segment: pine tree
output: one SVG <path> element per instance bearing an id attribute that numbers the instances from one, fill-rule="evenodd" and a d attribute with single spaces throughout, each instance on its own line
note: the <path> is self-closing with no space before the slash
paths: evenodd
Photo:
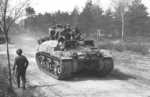
<path id="1" fill-rule="evenodd" d="M 147 33 L 147 29 L 150 29 L 148 28 L 147 27 L 147 21 L 149 21 L 148 14 L 146 10 L 146 6 L 145 8 L 144 4 L 142 4 L 141 0 L 135 0 L 133 1 L 131 6 L 129 6 L 129 9 L 126 15 L 127 15 L 127 20 L 128 34 L 131 35 L 145 35 Z"/>

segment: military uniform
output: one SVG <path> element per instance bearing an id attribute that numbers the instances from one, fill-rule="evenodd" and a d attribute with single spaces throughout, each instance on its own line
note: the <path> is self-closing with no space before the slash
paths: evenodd
<path id="1" fill-rule="evenodd" d="M 81 40 L 81 33 L 79 29 L 77 28 L 75 28 L 75 32 L 74 35 L 76 40 Z"/>
<path id="2" fill-rule="evenodd" d="M 13 70 L 17 69 L 16 70 L 16 74 L 18 87 L 19 89 L 20 85 L 20 78 L 22 81 L 23 88 L 25 88 L 26 78 L 26 70 L 28 66 L 28 61 L 26 57 L 22 55 L 19 55 L 15 58 Z"/>

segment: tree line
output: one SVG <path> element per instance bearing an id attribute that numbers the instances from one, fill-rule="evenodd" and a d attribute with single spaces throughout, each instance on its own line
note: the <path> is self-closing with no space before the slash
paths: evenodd
<path id="1" fill-rule="evenodd" d="M 32 15 L 34 16 L 28 17 L 29 18 L 25 19 L 25 23 L 24 27 L 35 31 L 48 32 L 48 28 L 52 25 L 57 24 L 70 24 L 74 26 L 76 26 L 83 32 L 87 35 L 91 35 L 99 29 L 100 29 L 101 32 L 106 35 L 111 35 L 115 37 L 121 37 L 122 34 L 126 36 L 143 35 L 145 36 L 150 35 L 150 29 L 149 27 L 150 23 L 150 19 L 147 9 L 141 0 L 132 0 L 132 2 L 122 2 L 126 0 L 124 0 L 120 0 L 119 3 L 113 2 L 114 3 L 113 10 L 109 9 L 105 11 L 102 9 L 100 5 L 97 5 L 92 2 L 92 0 L 88 0 L 82 12 L 79 12 L 78 8 L 74 8 L 74 9 L 71 13 L 58 11 L 55 13 L 49 13 L 34 15 L 32 14 L 35 14 L 35 12 L 33 8 L 30 7 L 25 11 L 29 14 L 27 15 Z M 131 1 L 129 0 L 127 0 L 127 1 Z M 115 0 L 111 0 L 113 1 Z"/>

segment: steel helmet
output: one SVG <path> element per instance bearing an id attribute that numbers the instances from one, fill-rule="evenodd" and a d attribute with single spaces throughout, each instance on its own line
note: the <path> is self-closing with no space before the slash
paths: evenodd
<path id="1" fill-rule="evenodd" d="M 16 53 L 19 55 L 23 54 L 22 53 L 22 49 L 17 49 Z"/>

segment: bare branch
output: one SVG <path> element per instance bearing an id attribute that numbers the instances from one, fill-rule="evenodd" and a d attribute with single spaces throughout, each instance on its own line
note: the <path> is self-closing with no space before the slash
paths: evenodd
<path id="1" fill-rule="evenodd" d="M 7 0 L 7 2 L 4 0 L 0 0 L 0 12 L 1 10 L 0 16 L 1 20 L 0 27 L 1 28 L 4 30 L 3 28 L 5 25 L 5 30 L 8 31 L 9 31 L 9 30 L 13 23 L 15 23 L 16 20 L 20 18 L 23 14 L 24 10 L 26 7 L 27 6 L 29 5 L 30 0 L 26 0 L 23 2 L 19 2 L 21 3 L 17 4 L 12 8 L 7 8 L 9 7 L 8 4 L 10 0 Z M 11 17 L 11 20 L 10 21 L 6 20 L 10 17 Z"/>
<path id="2" fill-rule="evenodd" d="M 8 23 L 7 28 L 7 30 L 8 32 L 11 26 L 16 20 L 20 18 L 23 12 L 25 7 L 28 6 L 28 2 L 31 0 L 27 0 L 23 3 L 22 4 L 19 8 L 16 7 L 12 8 L 16 10 L 14 10 L 14 14 L 12 20 Z"/>
<path id="3" fill-rule="evenodd" d="M 8 10 L 8 16 L 10 16 L 15 17 L 17 12 L 18 13 L 20 14 L 20 11 L 18 10 L 24 10 L 26 6 L 27 7 L 29 4 L 30 0 L 25 0 L 27 1 L 21 2 L 20 3 L 15 5 L 15 6 Z"/>
<path id="4" fill-rule="evenodd" d="M 31 0 L 26 0 L 26 2 L 22 3 L 19 5 L 18 5 L 11 9 L 8 8 L 10 7 L 9 4 L 10 0 L 0 0 L 0 28 L 3 32 L 5 35 L 6 42 L 7 52 L 8 67 L 9 71 L 9 82 L 11 87 L 12 87 L 11 72 L 10 57 L 9 53 L 8 38 L 8 33 L 11 26 L 22 14 L 23 12 L 23 10 L 28 3 L 27 2 Z M 9 19 L 10 18 L 12 19 Z"/>

